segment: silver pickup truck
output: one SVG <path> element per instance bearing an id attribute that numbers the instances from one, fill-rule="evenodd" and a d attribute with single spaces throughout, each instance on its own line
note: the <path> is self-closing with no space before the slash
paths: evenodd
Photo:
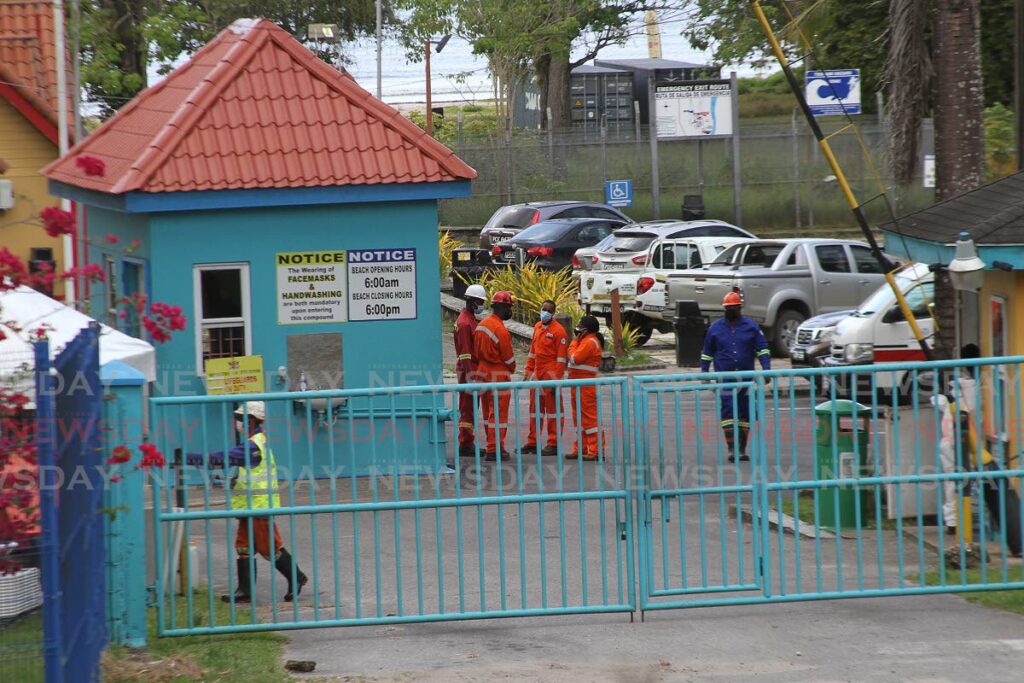
<path id="1" fill-rule="evenodd" d="M 786 356 L 799 324 L 813 315 L 855 307 L 884 282 L 884 274 L 866 244 L 849 240 L 797 239 L 745 241 L 727 249 L 704 268 L 676 272 L 668 275 L 665 307 L 660 313 L 663 319 L 672 320 L 676 300 L 696 300 L 703 314 L 713 319 L 721 316 L 721 302 L 727 293 L 737 287 L 745 299 L 743 313 L 764 326 L 775 356 Z"/>

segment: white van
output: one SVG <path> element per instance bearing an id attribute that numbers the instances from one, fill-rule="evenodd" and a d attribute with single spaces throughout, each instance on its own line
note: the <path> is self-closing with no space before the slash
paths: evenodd
<path id="1" fill-rule="evenodd" d="M 823 367 L 861 366 L 925 360 L 924 353 L 906 321 L 889 285 L 885 283 L 866 299 L 855 312 L 838 323 L 832 338 L 831 356 L 823 358 Z M 934 302 L 934 276 L 926 264 L 913 264 L 894 276 L 925 337 L 931 344 L 935 329 L 931 307 Z M 906 395 L 908 378 L 905 372 L 876 372 L 875 387 L 890 394 L 895 386 L 901 395 Z M 870 391 L 871 374 L 858 375 L 858 393 Z M 850 393 L 846 385 L 849 375 L 840 375 L 838 390 L 847 397 Z"/>

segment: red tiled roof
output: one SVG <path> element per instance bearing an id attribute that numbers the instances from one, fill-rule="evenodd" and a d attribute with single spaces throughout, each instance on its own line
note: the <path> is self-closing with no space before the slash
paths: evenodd
<path id="1" fill-rule="evenodd" d="M 0 0 L 0 82 L 12 86 L 42 114 L 56 123 L 56 81 L 55 46 L 52 3 L 39 0 Z"/>
<path id="2" fill-rule="evenodd" d="M 163 81 L 146 90 L 62 158 L 42 170 L 51 179 L 105 193 L 305 187 L 430 182 L 474 179 L 475 171 L 397 111 L 383 103 L 295 41 L 287 32 L 268 20 L 238 20 Z M 97 157 L 106 163 L 103 177 L 86 176 L 73 163 L 80 154 Z"/>

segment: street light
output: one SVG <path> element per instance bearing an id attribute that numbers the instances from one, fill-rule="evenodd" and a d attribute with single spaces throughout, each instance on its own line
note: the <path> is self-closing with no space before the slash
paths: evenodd
<path id="1" fill-rule="evenodd" d="M 433 124 L 431 82 L 430 51 L 431 44 L 436 45 L 436 52 L 440 53 L 452 36 L 450 34 L 444 36 L 439 39 L 428 39 L 424 41 L 425 55 L 426 87 L 426 131 L 429 135 L 433 136 Z"/>
<path id="2" fill-rule="evenodd" d="M 977 292 L 981 289 L 985 264 L 979 257 L 975 244 L 967 232 L 961 232 L 956 243 L 956 252 L 955 257 L 948 267 L 952 285 L 956 290 L 964 292 Z"/>

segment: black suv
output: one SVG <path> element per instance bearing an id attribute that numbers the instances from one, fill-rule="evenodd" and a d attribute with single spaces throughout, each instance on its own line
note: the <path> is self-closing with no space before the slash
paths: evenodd
<path id="1" fill-rule="evenodd" d="M 479 239 L 479 248 L 490 251 L 492 247 L 513 237 L 525 228 L 543 221 L 567 218 L 598 218 L 633 223 L 632 219 L 611 206 L 603 204 L 580 201 L 539 201 L 501 207 L 494 213 L 482 228 Z"/>

